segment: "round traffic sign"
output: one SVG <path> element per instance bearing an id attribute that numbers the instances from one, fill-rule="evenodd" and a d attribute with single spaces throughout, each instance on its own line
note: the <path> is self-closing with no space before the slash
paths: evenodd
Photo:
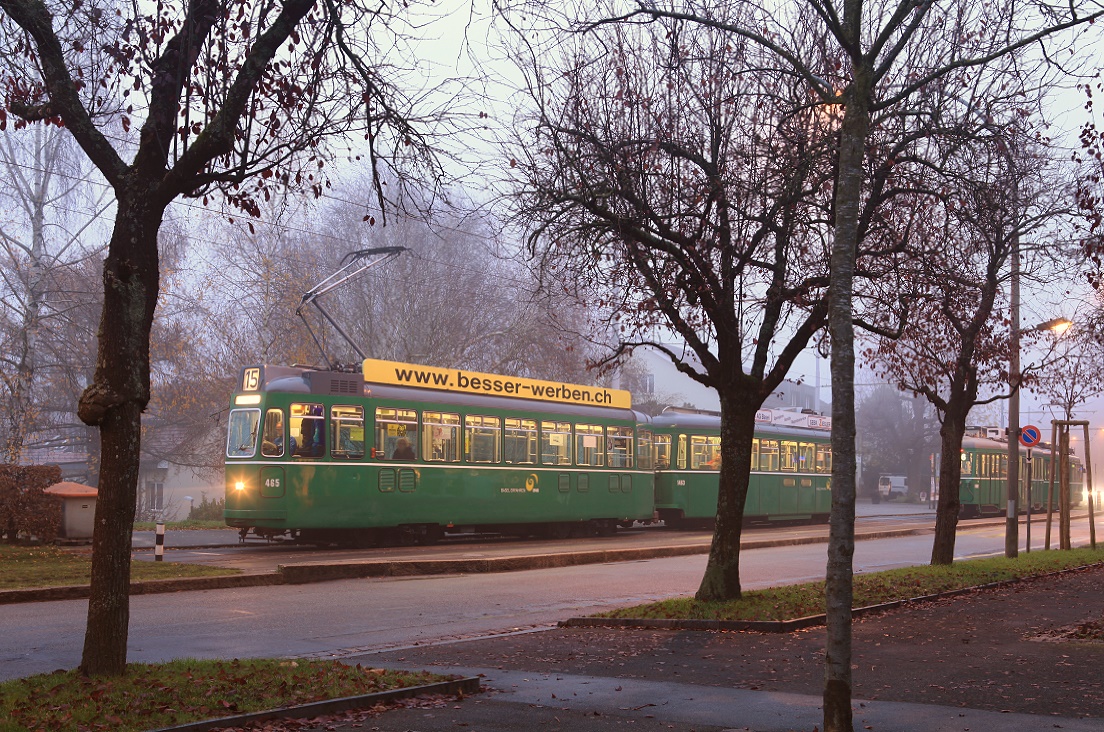
<path id="1" fill-rule="evenodd" d="M 1033 425 L 1028 425 L 1021 428 L 1019 440 L 1022 445 L 1026 447 L 1033 447 L 1039 444 L 1042 439 L 1042 433 L 1040 429 Z"/>

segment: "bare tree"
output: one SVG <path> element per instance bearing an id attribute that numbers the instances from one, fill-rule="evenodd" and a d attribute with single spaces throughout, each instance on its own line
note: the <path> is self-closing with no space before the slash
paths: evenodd
<path id="1" fill-rule="evenodd" d="M 90 248 L 82 242 L 96 227 L 96 218 L 107 209 L 105 190 L 94 191 L 77 161 L 71 138 L 62 130 L 38 127 L 30 130 L 0 132 L 0 161 L 8 184 L 0 195 L 7 201 L 12 217 L 0 226 L 0 243 L 4 249 L 0 273 L 4 285 L 2 369 L 4 388 L 4 451 L 6 463 L 18 463 L 29 435 L 42 430 L 53 415 L 47 408 L 47 390 L 41 389 L 44 373 L 66 366 L 50 358 L 51 342 L 71 334 L 64 326 L 65 303 L 55 302 L 58 272 L 90 256 Z"/>
<path id="2" fill-rule="evenodd" d="M 721 406 L 721 471 L 716 526 L 708 564 L 696 597 L 707 601 L 740 597 L 739 549 L 756 411 L 783 380 L 794 359 L 826 321 L 827 247 L 824 224 L 830 217 L 834 112 L 810 103 L 809 95 L 786 74 L 772 72 L 755 45 L 677 20 L 644 27 L 613 25 L 594 32 L 551 64 L 537 57 L 521 58 L 532 114 L 517 123 L 526 132 L 513 147 L 512 162 L 517 172 L 516 219 L 528 228 L 528 242 L 547 288 L 573 287 L 573 294 L 605 313 L 615 346 L 606 360 L 609 364 L 645 345 L 663 354 L 690 377 L 717 390 Z M 685 358 L 660 335 L 669 328 L 686 344 L 693 358 Z"/>
<path id="3" fill-rule="evenodd" d="M 860 438 L 858 447 L 862 462 L 863 487 L 869 492 L 877 493 L 877 478 L 883 473 L 903 474 L 907 476 L 910 497 L 926 490 L 932 471 L 930 457 L 936 450 L 938 425 L 933 410 L 925 399 L 904 394 L 889 385 L 881 385 L 861 399 L 856 408 L 857 427 Z"/>
<path id="4" fill-rule="evenodd" d="M 952 564 L 959 511 L 960 452 L 968 415 L 973 407 L 1006 397 L 1009 330 L 1000 310 L 1011 269 L 1011 259 L 1028 246 L 1031 235 L 1052 224 L 1063 213 L 1062 188 L 1053 189 L 1054 165 L 1048 165 L 1049 150 L 1041 142 L 1031 143 L 1021 129 L 1011 126 L 997 137 L 983 135 L 956 149 L 943 166 L 940 205 L 930 209 L 929 227 L 922 239 L 927 251 L 916 258 L 916 317 L 901 339 L 881 339 L 868 354 L 877 369 L 903 389 L 923 396 L 935 407 L 940 421 L 939 500 L 931 563 Z"/>
<path id="5" fill-rule="evenodd" d="M 140 416 L 150 397 L 149 338 L 160 287 L 157 236 L 169 203 L 182 196 L 207 197 L 216 193 L 248 213 L 260 212 L 257 201 L 286 188 L 320 193 L 326 186 L 325 165 L 351 137 L 362 138 L 360 149 L 373 169 L 386 155 L 395 173 L 426 162 L 432 156 L 402 86 L 414 82 L 397 63 L 405 35 L 401 24 L 411 11 L 355 2 L 338 4 L 313 0 L 285 0 L 276 4 L 214 0 L 160 3 L 155 14 L 143 5 L 118 5 L 97 0 L 75 6 L 46 0 L 0 0 L 0 46 L 8 95 L 3 121 L 62 123 L 114 191 L 117 208 L 104 271 L 104 301 L 95 378 L 82 395 L 78 414 L 85 423 L 100 427 L 102 450 L 88 622 L 81 668 L 88 674 L 119 674 L 125 669 L 129 608 L 128 590 L 131 535 L 140 452 Z M 435 169 L 421 166 L 422 179 L 433 180 Z M 377 204 L 383 206 L 383 188 L 376 183 Z"/>
<path id="6" fill-rule="evenodd" d="M 1029 385 L 1030 390 L 1046 397 L 1061 419 L 1072 420 L 1079 407 L 1104 392 L 1104 341 L 1092 323 L 1075 323 L 1071 332 L 1061 335 L 1055 345 L 1055 352 L 1046 368 L 1036 372 Z"/>

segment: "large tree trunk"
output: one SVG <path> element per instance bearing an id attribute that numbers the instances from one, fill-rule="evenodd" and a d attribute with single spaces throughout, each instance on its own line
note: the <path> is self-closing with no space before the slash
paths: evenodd
<path id="1" fill-rule="evenodd" d="M 157 235 L 166 205 L 156 202 L 151 185 L 132 185 L 133 195 L 120 195 L 113 234 L 104 268 L 104 302 L 99 334 L 97 366 L 93 383 L 82 394 L 78 414 L 86 424 L 99 426 L 101 435 L 101 463 L 95 519 L 90 597 L 81 671 L 90 675 L 119 675 L 125 671 L 129 616 L 129 590 L 131 543 L 139 472 L 141 414 L 149 400 L 149 337 L 159 289 Z"/>
<path id="2" fill-rule="evenodd" d="M 949 409 L 940 430 L 941 452 L 939 471 L 939 496 L 931 560 L 931 564 L 949 565 L 953 563 L 958 519 L 961 507 L 960 502 L 961 461 L 960 456 L 965 428 L 966 414 L 959 410 L 952 413 Z"/>
<path id="3" fill-rule="evenodd" d="M 762 401 L 750 395 L 725 390 L 720 396 L 721 406 L 721 462 L 716 523 L 706 569 L 695 598 L 701 601 L 723 601 L 741 598 L 740 569 L 740 548 L 744 510 L 750 481 L 749 469 L 754 428 L 755 414 Z"/>
<path id="4" fill-rule="evenodd" d="M 855 261 L 858 238 L 858 219 L 862 189 L 865 142 L 869 127 L 870 71 L 856 62 L 840 134 L 840 152 L 835 204 L 836 220 L 831 256 L 831 276 L 829 288 L 829 329 L 831 340 L 832 411 L 832 499 L 826 580 L 826 625 L 825 683 L 823 697 L 823 727 L 825 732 L 853 732 L 851 659 L 852 653 L 853 562 L 856 489 L 855 407 L 854 400 L 854 333 L 852 304 Z"/>

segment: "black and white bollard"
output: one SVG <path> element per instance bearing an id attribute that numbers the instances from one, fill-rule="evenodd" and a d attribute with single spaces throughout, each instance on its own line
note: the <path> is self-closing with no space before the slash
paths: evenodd
<path id="1" fill-rule="evenodd" d="M 156 522 L 156 529 L 155 561 L 163 561 L 165 530 L 165 524 L 162 522 Z"/>

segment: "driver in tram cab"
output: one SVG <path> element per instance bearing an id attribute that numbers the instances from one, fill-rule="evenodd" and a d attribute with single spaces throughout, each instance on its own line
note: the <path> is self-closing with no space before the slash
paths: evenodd
<path id="1" fill-rule="evenodd" d="M 405 438 L 401 438 L 397 440 L 395 449 L 392 455 L 392 460 L 413 460 L 417 458 L 410 442 Z"/>

